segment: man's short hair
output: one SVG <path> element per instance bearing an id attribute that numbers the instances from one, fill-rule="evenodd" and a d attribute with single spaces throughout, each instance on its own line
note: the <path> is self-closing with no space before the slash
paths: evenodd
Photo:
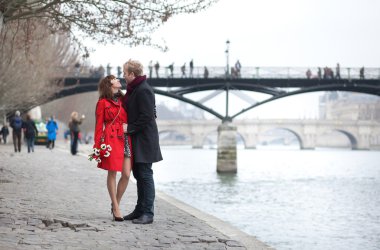
<path id="1" fill-rule="evenodd" d="M 130 59 L 124 64 L 124 68 L 125 66 L 130 74 L 131 73 L 133 72 L 136 77 L 139 76 L 143 75 L 143 66 L 139 61 Z"/>

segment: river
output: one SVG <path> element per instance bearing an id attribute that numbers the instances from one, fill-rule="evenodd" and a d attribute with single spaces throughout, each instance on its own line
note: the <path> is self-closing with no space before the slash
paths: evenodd
<path id="1" fill-rule="evenodd" d="M 162 147 L 164 161 L 154 165 L 156 188 L 188 204 L 228 222 L 241 230 L 278 249 L 379 249 L 380 245 L 380 151 L 323 150 L 271 149 L 250 150 L 238 149 L 238 174 L 216 174 L 216 149 L 193 149 L 186 147 Z"/>

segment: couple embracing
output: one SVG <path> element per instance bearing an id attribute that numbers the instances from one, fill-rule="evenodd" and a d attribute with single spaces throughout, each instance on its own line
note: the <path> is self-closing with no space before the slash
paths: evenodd
<path id="1" fill-rule="evenodd" d="M 94 148 L 100 148 L 100 145 L 104 143 L 110 145 L 112 149 L 108 158 L 104 158 L 98 163 L 98 167 L 108 171 L 107 180 L 107 187 L 111 200 L 111 212 L 115 221 L 131 220 L 136 224 L 149 224 L 153 222 L 154 212 L 155 187 L 153 176 L 152 163 L 162 160 L 159 142 L 158 131 L 156 121 L 156 115 L 155 98 L 153 90 L 146 80 L 146 76 L 143 73 L 143 65 L 139 62 L 134 60 L 130 60 L 123 65 L 123 72 L 127 87 L 127 91 L 125 95 L 121 92 L 121 87 L 120 80 L 113 75 L 109 75 L 100 80 L 98 87 L 99 97 L 96 108 L 96 120 L 94 140 L 95 140 Z M 120 202 L 128 184 L 131 172 L 132 171 L 137 183 L 137 203 L 133 211 L 129 214 L 123 217 L 120 208 Z M 121 177 L 116 185 L 116 176 L 117 172 L 121 172 Z"/>

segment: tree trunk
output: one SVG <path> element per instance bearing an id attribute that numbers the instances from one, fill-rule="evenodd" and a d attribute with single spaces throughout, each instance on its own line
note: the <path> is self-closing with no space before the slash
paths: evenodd
<path id="1" fill-rule="evenodd" d="M 1 34 L 2 30 L 4 23 L 3 24 L 4 20 L 4 17 L 3 12 L 0 11 L 0 32 Z"/>

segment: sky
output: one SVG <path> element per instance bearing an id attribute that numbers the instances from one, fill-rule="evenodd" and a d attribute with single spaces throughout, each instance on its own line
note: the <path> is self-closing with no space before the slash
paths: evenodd
<path id="1" fill-rule="evenodd" d="M 164 40 L 169 48 L 168 52 L 162 52 L 156 49 L 145 47 L 130 48 L 119 44 L 98 45 L 90 41 L 85 42 L 96 51 L 91 53 L 89 60 L 94 65 L 105 65 L 109 63 L 113 66 L 121 65 L 130 58 L 138 59 L 146 66 L 150 60 L 157 61 L 164 66 L 174 62 L 175 66 L 183 65 L 193 59 L 195 66 L 226 66 L 226 40 L 230 41 L 229 53 L 230 65 L 239 60 L 243 67 L 334 67 L 338 61 L 342 67 L 380 67 L 380 14 L 380 1 L 375 0 L 236 0 L 221 0 L 209 8 L 198 13 L 175 16 L 152 35 L 158 41 Z M 255 111 L 249 111 L 251 117 L 266 117 L 314 118 L 318 113 L 317 106 L 319 93 L 314 94 L 306 94 L 277 101 L 275 106 L 270 103 L 264 105 Z M 220 97 L 218 102 L 209 104 L 223 107 L 220 103 L 224 98 Z M 285 116 L 281 111 L 285 106 L 289 111 Z"/>

